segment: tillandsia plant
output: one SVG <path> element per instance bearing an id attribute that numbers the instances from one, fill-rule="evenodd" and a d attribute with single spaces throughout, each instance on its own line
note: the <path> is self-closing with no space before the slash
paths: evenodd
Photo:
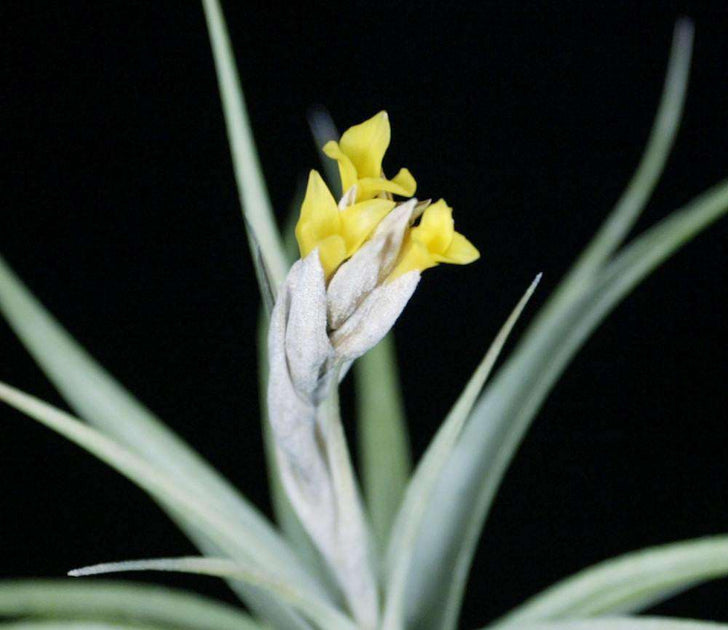
<path id="1" fill-rule="evenodd" d="M 453 212 L 446 202 L 415 199 L 415 180 L 406 168 L 388 180 L 381 165 L 390 140 L 389 120 L 384 111 L 347 130 L 339 139 L 319 132 L 332 126 L 321 118 L 313 128 L 326 157 L 338 166 L 339 200 L 316 171 L 311 172 L 295 231 L 299 257 L 292 262 L 275 223 L 262 181 L 226 29 L 217 0 L 204 2 L 245 224 L 263 300 L 261 362 L 267 402 L 263 423 L 277 525 L 269 521 L 243 496 L 97 364 L 28 291 L 0 259 L 0 310 L 78 418 L 5 384 L 0 384 L 0 399 L 89 451 L 144 489 L 200 549 L 202 556 L 113 562 L 70 571 L 73 576 L 144 570 L 176 571 L 224 577 L 246 607 L 246 611 L 189 594 L 149 586 L 69 580 L 10 582 L 0 585 L 0 615 L 6 628 L 155 628 L 320 630 L 452 630 L 457 626 L 466 580 L 482 528 L 505 472 L 535 414 L 571 358 L 607 314 L 647 275 L 681 246 L 728 211 L 728 182 L 724 181 L 623 245 L 659 178 L 676 133 L 685 96 L 692 43 L 692 25 L 684 21 L 677 25 L 662 99 L 643 159 L 617 206 L 510 355 L 486 385 L 503 345 L 539 281 L 538 275 L 501 328 L 413 472 L 407 468 L 406 425 L 400 409 L 393 349 L 388 333 L 418 285 L 422 272 L 439 263 L 467 264 L 479 258 L 478 249 L 454 229 Z M 531 598 L 489 626 L 522 629 L 614 630 L 728 628 L 706 622 L 637 616 L 640 611 L 684 589 L 728 573 L 728 536 L 718 536 L 642 550 L 593 566 Z M 357 373 L 363 494 L 348 453 L 337 388 L 352 366 Z"/>

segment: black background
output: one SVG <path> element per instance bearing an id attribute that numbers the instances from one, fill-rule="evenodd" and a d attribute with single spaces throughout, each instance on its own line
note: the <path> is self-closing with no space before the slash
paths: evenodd
<path id="1" fill-rule="evenodd" d="M 310 105 L 324 104 L 342 128 L 388 109 L 394 138 L 384 166 L 411 168 L 423 197 L 443 196 L 455 207 L 457 226 L 482 250 L 482 260 L 468 267 L 430 270 L 396 327 L 414 451 L 420 454 L 501 322 L 536 271 L 546 274 L 528 319 L 608 212 L 637 162 L 658 101 L 674 20 L 685 13 L 697 23 L 693 73 L 682 130 L 662 182 L 637 230 L 646 227 L 726 175 L 728 159 L 728 23 L 726 10 L 682 3 L 458 3 L 391 1 L 383 9 L 368 3 L 224 3 L 271 197 L 282 219 L 304 173 L 319 163 L 304 118 Z M 160 2 L 3 2 L 1 6 L 3 150 L 1 252 L 42 301 L 104 365 L 267 511 L 257 413 L 254 335 L 258 298 L 242 227 L 202 10 L 197 1 Z M 642 546 L 728 531 L 727 253 L 728 224 L 724 220 L 667 263 L 618 309 L 581 352 L 549 398 L 507 476 L 477 557 L 464 612 L 464 628 L 483 623 L 549 583 L 590 563 Z M 142 492 L 82 451 L 9 409 L 3 409 L 0 448 L 0 575 L 57 576 L 76 566 L 107 560 L 192 554 L 193 548 Z M 0 378 L 60 405 L 61 401 L 5 324 L 1 324 Z M 658 612 L 728 621 L 728 580 L 706 585 L 657 608 Z M 189 587 L 233 601 L 225 587 L 211 579 L 151 576 L 153 580 Z"/>

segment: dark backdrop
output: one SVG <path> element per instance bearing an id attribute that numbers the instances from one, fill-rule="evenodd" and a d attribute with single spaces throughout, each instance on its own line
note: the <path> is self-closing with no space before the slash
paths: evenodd
<path id="1" fill-rule="evenodd" d="M 458 226 L 484 254 L 476 265 L 429 271 L 396 328 L 414 451 L 419 455 L 506 314 L 537 271 L 546 275 L 528 313 L 532 314 L 603 219 L 636 165 L 658 101 L 674 20 L 683 13 L 696 19 L 694 70 L 682 129 L 667 171 L 639 227 L 644 228 L 726 175 L 728 160 L 728 22 L 725 10 L 665 2 L 649 6 L 639 3 L 453 3 L 389 2 L 386 9 L 358 2 L 332 4 L 224 2 L 273 204 L 282 218 L 300 180 L 318 161 L 304 118 L 310 105 L 325 104 L 342 128 L 387 108 L 394 128 L 387 168 L 410 167 L 424 196 L 443 196 L 455 207 Z M 0 6 L 4 166 L 0 251 L 47 306 L 105 366 L 267 511 L 256 394 L 254 333 L 258 298 L 242 227 L 203 15 L 197 1 L 159 2 L 4 2 Z M 504 483 L 477 557 L 465 610 L 466 628 L 490 619 L 547 584 L 588 564 L 642 546 L 728 531 L 726 300 L 728 223 L 724 221 L 672 259 L 623 304 L 580 353 L 543 408 Z M 73 445 L 4 408 L 0 449 L 0 573 L 4 576 L 59 576 L 72 567 L 105 560 L 190 554 L 194 550 L 144 494 Z M 0 378 L 53 402 L 62 403 L 7 327 L 0 324 Z M 656 609 L 660 612 L 728 621 L 727 581 L 701 587 Z M 233 599 L 215 580 L 152 576 L 153 580 L 180 585 Z"/>

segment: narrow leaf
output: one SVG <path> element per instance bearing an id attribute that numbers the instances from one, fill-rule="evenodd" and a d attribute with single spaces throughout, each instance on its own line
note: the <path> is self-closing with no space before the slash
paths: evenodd
<path id="1" fill-rule="evenodd" d="M 677 135 L 686 97 L 692 51 L 694 28 L 692 22 L 682 18 L 676 23 L 664 86 L 659 106 L 647 144 L 635 173 L 607 219 L 580 256 L 572 269 L 564 279 L 555 293 L 552 303 L 560 302 L 562 298 L 578 295 L 580 289 L 618 247 L 635 223 L 653 192 L 663 171 Z"/>
<path id="2" fill-rule="evenodd" d="M 84 619 L 95 619 L 108 621 L 121 620 L 132 623 L 159 625 L 165 627 L 173 627 L 178 630 L 260 630 L 261 626 L 246 614 L 228 605 L 208 599 L 199 595 L 157 586 L 107 582 L 80 583 L 69 580 L 25 580 L 0 582 L 0 617 L 57 617 Z"/>
<path id="3" fill-rule="evenodd" d="M 612 618 L 595 619 L 576 621 L 567 621 L 517 624 L 511 627 L 515 630 L 728 630 L 728 624 L 663 617 L 616 617 Z M 487 630 L 488 626 L 480 630 Z"/>
<path id="4" fill-rule="evenodd" d="M 39 400 L 5 384 L 0 382 L 0 399 L 90 452 L 145 490 L 154 497 L 184 514 L 187 519 L 241 566 L 254 571 L 263 566 L 282 581 L 299 586 L 313 600 L 320 599 L 319 594 L 305 583 L 291 576 L 287 566 L 252 534 L 218 512 L 214 504 L 207 503 L 183 484 L 156 468 L 134 453 L 69 415 Z"/>
<path id="5" fill-rule="evenodd" d="M 626 295 L 628 289 L 614 293 L 607 299 L 593 293 L 595 269 L 582 271 L 608 255 L 624 236 L 644 204 L 661 169 L 680 113 L 685 84 L 692 32 L 688 23 L 677 27 L 666 88 L 655 128 L 668 131 L 653 133 L 642 168 L 645 174 L 637 178 L 645 184 L 629 186 L 633 191 L 624 197 L 632 201 L 617 207 L 607 222 L 614 221 L 616 227 L 607 229 L 610 235 L 597 248 L 601 253 L 582 259 L 565 282 L 557 290 L 531 326 L 511 358 L 486 390 L 438 486 L 428 513 L 431 527 L 420 538 L 414 574 L 415 580 L 408 599 L 413 616 L 422 620 L 422 629 L 451 630 L 455 627 L 470 566 L 485 518 L 504 474 L 536 412 L 572 356 L 607 313 Z M 600 311 L 586 312 L 589 300 L 605 304 L 604 298 L 610 303 Z"/>
<path id="6" fill-rule="evenodd" d="M 115 622 L 72 620 L 65 620 L 63 621 L 20 621 L 4 623 L 0 623 L 0 630 L 170 630 L 170 627 L 132 624 L 124 622 Z"/>
<path id="7" fill-rule="evenodd" d="M 220 508 L 247 521 L 258 530 L 271 529 L 264 520 L 243 497 L 204 460 L 120 385 L 84 350 L 34 297 L 0 257 L 0 310 L 26 348 L 66 400 L 83 416 L 171 474 L 185 479 L 186 483 L 219 502 Z"/>
<path id="8" fill-rule="evenodd" d="M 250 125 L 234 57 L 223 14 L 218 0 L 202 0 L 209 33 L 234 167 L 234 171 L 243 213 L 253 241 L 258 245 L 267 275 L 274 291 L 282 284 L 288 269 L 288 264 L 265 185 Z M 266 287 L 260 287 L 265 294 Z M 254 261 L 257 254 L 253 251 Z"/>
<path id="9" fill-rule="evenodd" d="M 373 534 L 379 547 L 384 550 L 391 526 L 403 496 L 411 468 L 410 446 L 399 377 L 393 333 L 390 332 L 382 341 L 354 364 L 357 405 L 359 456 L 365 498 L 372 523 Z"/>
<path id="10" fill-rule="evenodd" d="M 0 311 L 33 357 L 68 403 L 87 421 L 111 435 L 144 458 L 217 505 L 217 511 L 239 522 L 240 526 L 253 533 L 264 547 L 279 555 L 282 561 L 302 580 L 310 581 L 298 559 L 261 514 L 203 459 L 128 392 L 85 351 L 34 297 L 0 257 Z M 188 536 L 195 540 L 202 540 L 201 534 L 185 523 L 184 515 L 163 506 Z M 276 603 L 253 602 L 261 598 L 252 593 L 245 598 L 248 603 L 265 616 L 262 606 L 271 612 Z"/>
<path id="11" fill-rule="evenodd" d="M 267 630 L 269 627 L 276 630 L 312 630 L 311 626 L 305 619 L 289 606 L 265 590 L 254 587 L 243 581 L 231 578 L 226 580 L 229 587 L 261 621 Z M 202 553 L 210 557 L 219 557 L 232 556 L 224 546 L 216 543 L 196 529 L 184 519 L 185 530 L 190 538 Z"/>
<path id="12" fill-rule="evenodd" d="M 98 564 L 71 571 L 69 575 L 76 577 L 135 571 L 156 571 L 179 572 L 243 580 L 252 585 L 268 590 L 300 611 L 323 630 L 356 630 L 356 626 L 344 615 L 333 607 L 322 601 L 312 597 L 304 590 L 299 589 L 297 585 L 281 581 L 273 575 L 259 568 L 245 567 L 226 559 L 193 557 L 146 559 Z"/>
<path id="13" fill-rule="evenodd" d="M 590 617 L 608 614 L 637 612 L 654 605 L 682 591 L 706 581 L 728 575 L 728 536 L 715 536 L 654 547 L 627 554 L 590 567 L 546 589 L 503 617 L 495 626 L 517 626 L 524 622 Z"/>
<path id="14" fill-rule="evenodd" d="M 513 328 L 541 279 L 542 274 L 538 274 L 507 319 L 432 441 L 416 470 L 408 487 L 397 517 L 387 552 L 387 583 L 383 630 L 398 630 L 403 627 L 404 600 L 411 562 L 416 550 L 417 537 L 422 527 L 427 505 L 438 477 L 450 457 L 457 440 L 472 410 L 477 398 Z"/>
<path id="15" fill-rule="evenodd" d="M 268 316 L 272 312 L 277 291 L 265 263 L 260 246 L 246 219 L 246 225 L 248 240 L 257 281 L 259 286 L 264 311 Z"/>
<path id="16" fill-rule="evenodd" d="M 724 215 L 728 204 L 728 178 L 705 192 L 680 210 L 675 212 L 636 238 L 617 255 L 602 272 L 599 279 L 602 284 L 617 287 L 625 285 L 633 287 L 681 247 Z"/>
<path id="17" fill-rule="evenodd" d="M 566 308 L 559 318 L 531 329 L 514 354 L 482 396 L 446 470 L 428 512 L 429 526 L 418 542 L 418 549 L 426 551 L 428 566 L 441 567 L 448 577 L 450 593 L 445 610 L 449 625 L 422 626 L 452 628 L 456 618 L 469 568 L 479 535 L 505 471 L 530 423 L 552 387 L 571 359 L 589 336 L 619 302 L 657 266 L 693 237 L 728 211 L 728 180 L 707 192 L 645 233 L 624 250 L 595 280 L 580 300 Z M 428 589 L 435 586 L 433 576 L 428 576 Z"/>

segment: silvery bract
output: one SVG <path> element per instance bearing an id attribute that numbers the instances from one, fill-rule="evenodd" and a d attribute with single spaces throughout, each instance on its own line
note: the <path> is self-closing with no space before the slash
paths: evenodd
<path id="1" fill-rule="evenodd" d="M 333 571 L 355 615 L 366 628 L 376 626 L 378 605 L 374 570 L 369 561 L 369 544 L 364 527 L 357 527 L 356 519 L 345 514 L 329 461 L 329 434 L 324 424 L 325 401 L 337 383 L 341 366 L 356 359 L 378 343 L 391 328 L 416 288 L 421 274 L 415 270 L 391 281 L 387 279 L 399 255 L 416 203 L 414 199 L 397 206 L 380 224 L 368 242 L 337 270 L 327 286 L 317 249 L 294 264 L 280 290 L 272 313 L 269 332 L 270 375 L 268 393 L 268 407 L 282 479 L 291 502 L 305 528 Z"/>

